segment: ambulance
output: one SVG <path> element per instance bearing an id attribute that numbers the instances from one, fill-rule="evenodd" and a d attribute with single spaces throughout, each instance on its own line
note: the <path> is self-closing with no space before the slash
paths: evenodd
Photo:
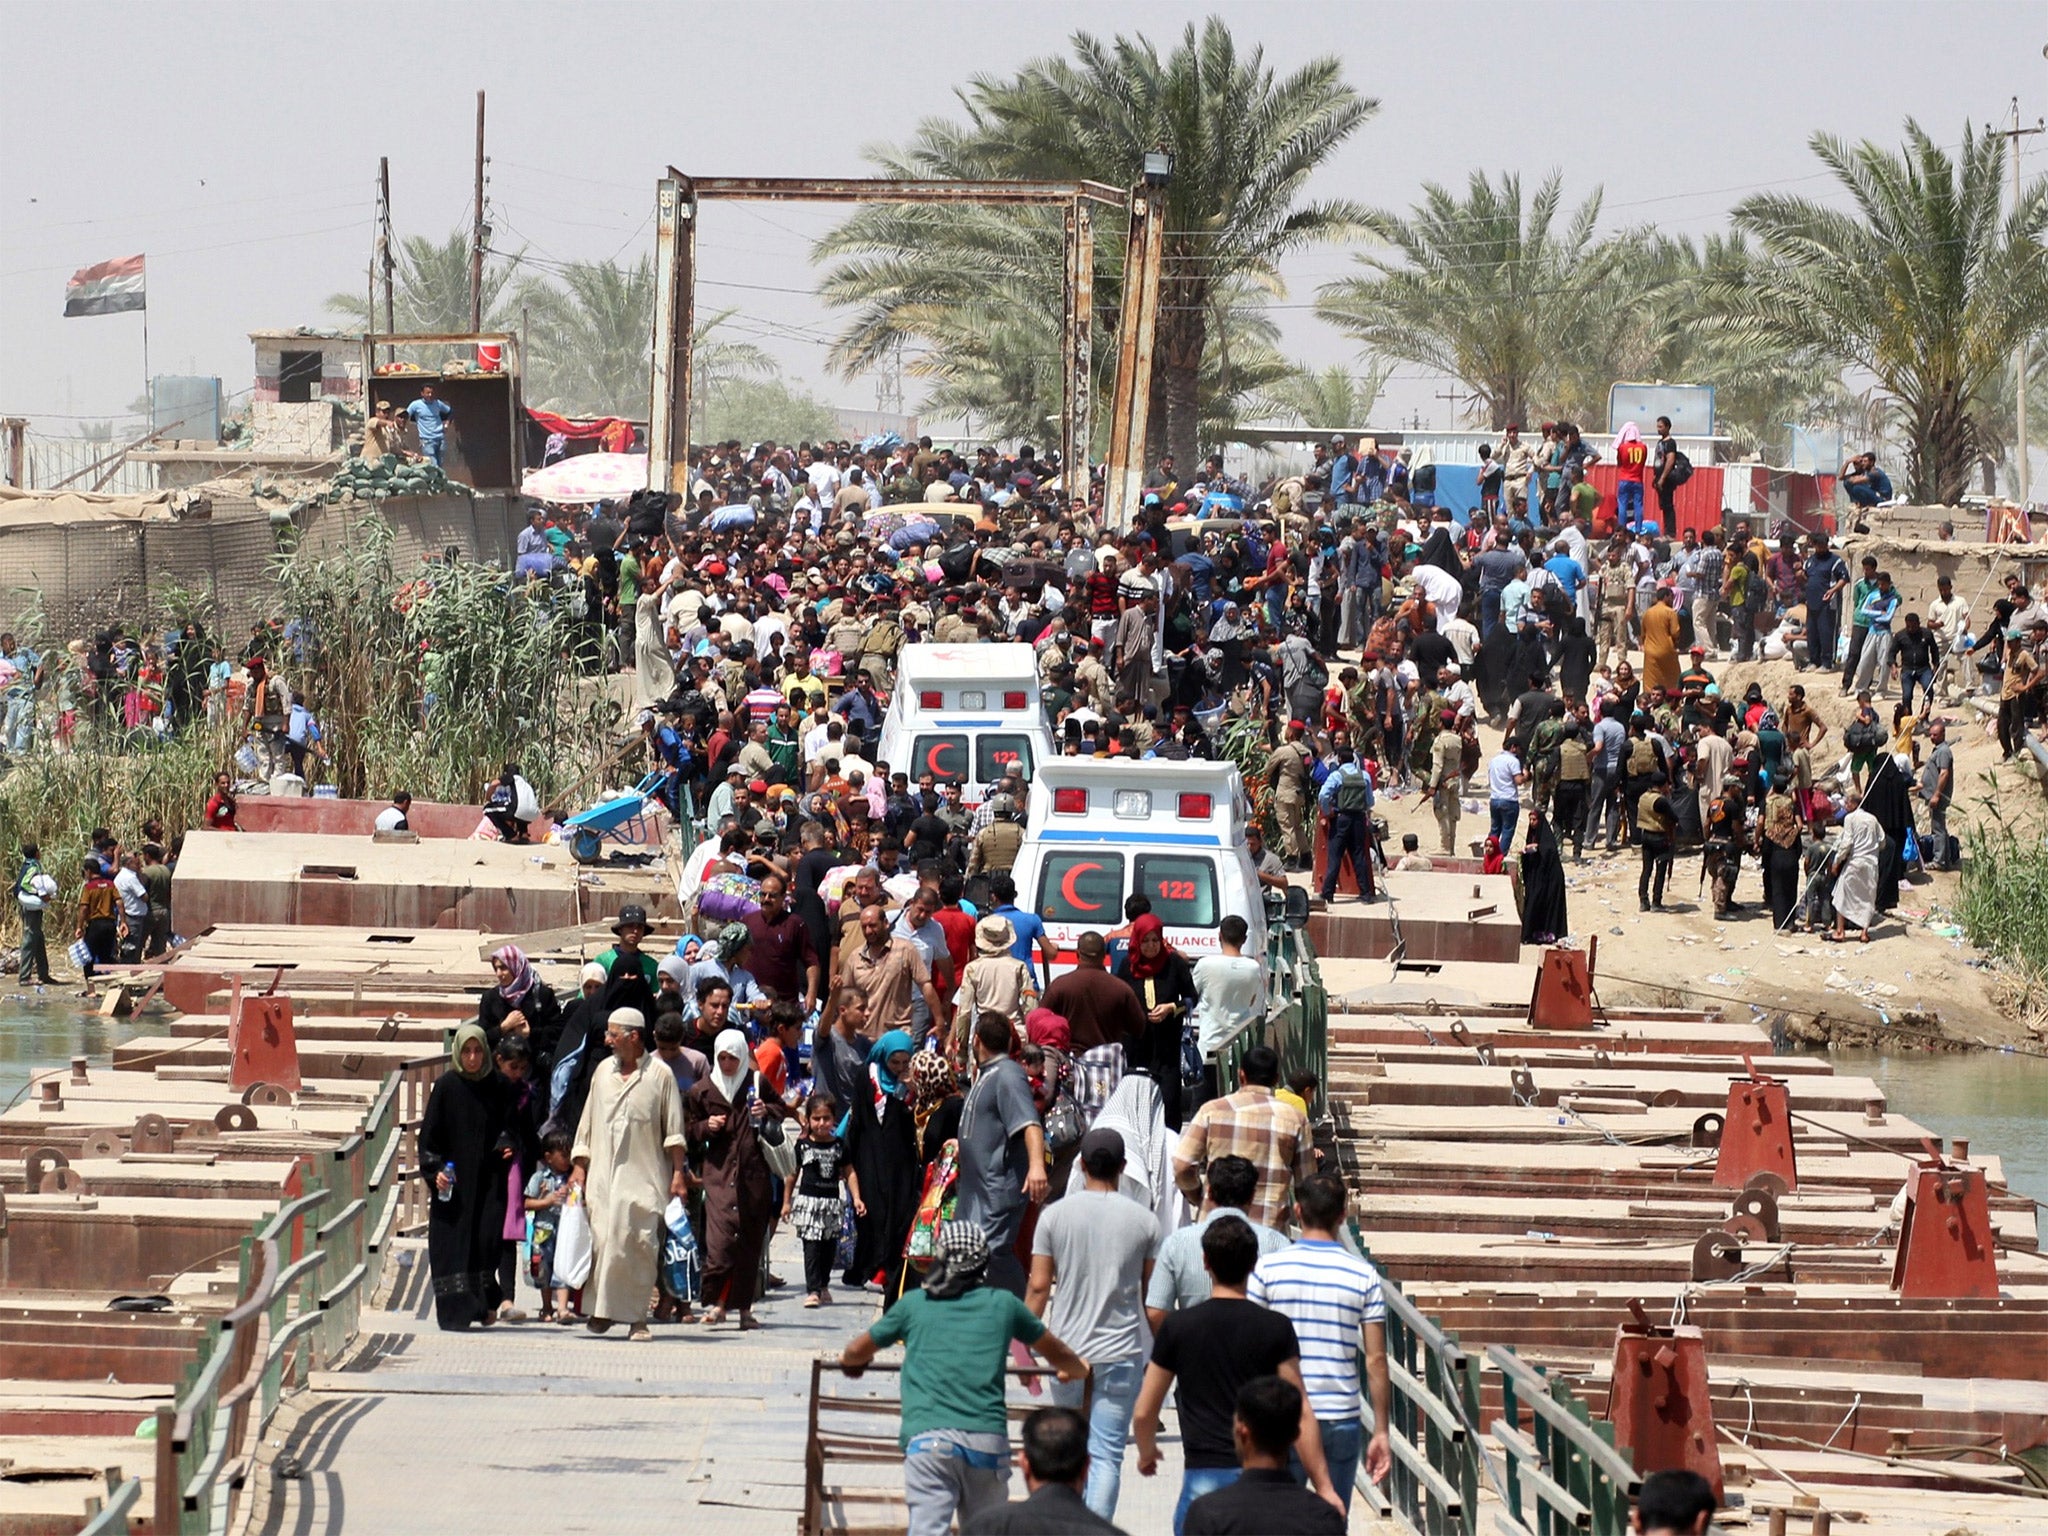
<path id="1" fill-rule="evenodd" d="M 1087 929 L 1105 933 L 1122 926 L 1126 897 L 1143 893 L 1165 926 L 1167 941 L 1190 959 L 1221 952 L 1217 929 L 1225 915 L 1241 915 L 1251 928 L 1243 953 L 1263 956 L 1268 932 L 1265 904 L 1244 840 L 1251 809 L 1240 774 L 1233 764 L 1207 761 L 1145 761 L 1060 757 L 1043 763 L 1030 783 L 1025 837 L 1014 870 L 1019 904 L 1039 913 L 1059 960 L 1055 973 L 1070 969 L 1076 940 Z"/>
<path id="2" fill-rule="evenodd" d="M 907 775 L 913 787 L 926 771 L 939 781 L 961 783 L 963 805 L 977 808 L 1005 774 L 1014 773 L 1026 783 L 1055 750 L 1042 705 L 1036 653 L 1029 643 L 912 643 L 902 647 L 897 659 L 897 681 L 881 729 L 876 759 Z"/>

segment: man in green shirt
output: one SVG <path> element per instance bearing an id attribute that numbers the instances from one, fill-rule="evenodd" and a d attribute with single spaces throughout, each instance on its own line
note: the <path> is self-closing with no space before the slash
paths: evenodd
<path id="1" fill-rule="evenodd" d="M 630 669 L 634 666 L 636 638 L 636 607 L 639 595 L 639 586 L 648 552 L 648 542 L 643 538 L 634 540 L 630 548 L 619 555 L 617 562 L 618 639 L 621 669 Z"/>
<path id="2" fill-rule="evenodd" d="M 899 1442 L 905 1454 L 904 1473 L 908 1536 L 947 1536 L 957 1512 L 962 1527 L 980 1510 L 1006 1501 L 1010 1458 L 1004 1392 L 1005 1367 L 1013 1340 L 1034 1348 L 1066 1383 L 1086 1379 L 1090 1368 L 1011 1292 L 985 1284 L 991 1251 L 979 1224 L 949 1220 L 937 1232 L 938 1253 L 920 1289 L 905 1294 L 875 1325 L 846 1344 L 840 1364 L 849 1377 L 859 1377 L 884 1346 L 904 1343 Z"/>

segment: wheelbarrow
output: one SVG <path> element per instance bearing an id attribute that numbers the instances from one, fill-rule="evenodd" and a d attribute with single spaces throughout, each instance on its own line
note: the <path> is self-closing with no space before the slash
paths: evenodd
<path id="1" fill-rule="evenodd" d="M 622 842 L 653 843 L 655 831 L 648 818 L 649 807 L 656 803 L 654 794 L 666 777 L 666 771 L 658 770 L 647 775 L 640 783 L 564 820 L 573 857 L 578 863 L 593 864 L 601 859 L 603 842 L 607 834 Z"/>

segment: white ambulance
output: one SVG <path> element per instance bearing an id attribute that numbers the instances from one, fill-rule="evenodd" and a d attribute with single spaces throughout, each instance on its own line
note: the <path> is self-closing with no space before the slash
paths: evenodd
<path id="1" fill-rule="evenodd" d="M 1035 648 L 1022 642 L 915 643 L 903 646 L 897 659 L 897 679 L 873 757 L 906 774 L 913 787 L 926 771 L 940 782 L 961 782 L 963 804 L 976 808 L 1004 774 L 1013 773 L 1026 782 L 1053 753 L 1053 743 L 1042 705 Z"/>
<path id="2" fill-rule="evenodd" d="M 1165 926 L 1167 940 L 1191 960 L 1220 951 L 1217 928 L 1225 915 L 1243 916 L 1251 929 L 1243 953 L 1264 955 L 1267 930 L 1266 908 L 1244 840 L 1251 808 L 1237 767 L 1217 761 L 1144 761 L 1059 757 L 1042 764 L 1029 786 L 1026 833 L 1014 871 L 1020 905 L 1040 915 L 1059 960 L 1056 973 L 1071 968 L 1074 945 L 1083 931 L 1107 932 L 1122 926 L 1125 898 L 1142 893 Z"/>

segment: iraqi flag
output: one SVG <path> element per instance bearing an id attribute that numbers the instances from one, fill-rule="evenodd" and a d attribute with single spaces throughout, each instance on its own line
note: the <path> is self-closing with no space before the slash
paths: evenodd
<path id="1" fill-rule="evenodd" d="M 145 256 L 135 255 L 80 269 L 67 281 L 65 317 L 104 315 L 145 309 Z"/>

